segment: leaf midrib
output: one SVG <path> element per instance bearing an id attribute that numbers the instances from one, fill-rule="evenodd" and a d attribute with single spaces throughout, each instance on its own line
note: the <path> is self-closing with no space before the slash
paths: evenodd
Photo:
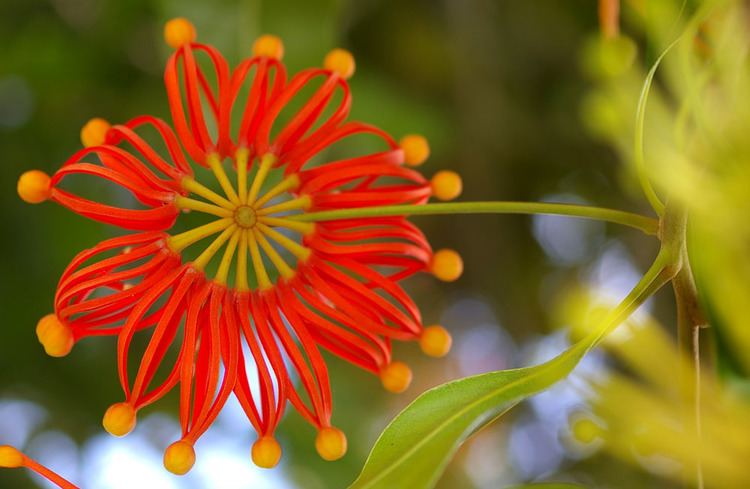
<path id="1" fill-rule="evenodd" d="M 379 473 L 377 476 L 361 487 L 366 489 L 382 479 L 402 464 L 438 433 L 441 428 L 451 423 L 457 418 L 461 416 L 474 407 L 488 399 L 501 394 L 504 390 L 508 390 L 516 386 L 532 380 L 539 376 L 544 369 L 540 369 L 543 366 L 547 367 L 561 357 L 557 357 L 549 362 L 539 366 L 540 368 L 528 375 L 504 385 L 498 389 L 491 392 L 466 405 L 444 421 L 439 424 L 417 443 L 413 447 L 408 450 L 386 469 Z M 574 346 L 565 353 L 571 352 L 576 347 Z M 532 370 L 537 367 L 530 367 Z"/>

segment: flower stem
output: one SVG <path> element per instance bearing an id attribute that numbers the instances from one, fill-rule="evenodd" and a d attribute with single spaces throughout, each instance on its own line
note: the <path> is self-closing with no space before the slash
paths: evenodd
<path id="1" fill-rule="evenodd" d="M 662 243 L 672 247 L 673 254 L 679 254 L 680 269 L 672 281 L 677 309 L 678 343 L 689 362 L 680 364 L 679 376 L 683 391 L 685 405 L 692 407 L 692 413 L 685 418 L 685 426 L 690 426 L 697 440 L 701 444 L 702 432 L 700 330 L 708 324 L 700 306 L 697 289 L 692 272 L 688 253 L 686 232 L 687 226 L 687 212 L 678 205 L 668 203 L 665 209 L 662 228 Z M 701 447 L 699 446 L 693 474 L 686 474 L 686 485 L 700 489 L 704 487 Z"/>
<path id="2" fill-rule="evenodd" d="M 299 221 L 325 221 L 372 217 L 407 215 L 470 214 L 541 214 L 566 216 L 597 220 L 620 224 L 638 229 L 649 235 L 655 235 L 658 230 L 658 221 L 648 217 L 628 212 L 604 208 L 581 205 L 558 203 L 492 201 L 494 202 L 472 202 L 432 203 L 421 205 L 397 205 L 343 209 L 305 213 L 286 217 L 286 218 Z"/>

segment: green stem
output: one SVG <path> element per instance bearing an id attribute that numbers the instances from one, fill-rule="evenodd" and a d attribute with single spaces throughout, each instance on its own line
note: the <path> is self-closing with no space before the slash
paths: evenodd
<path id="1" fill-rule="evenodd" d="M 410 215 L 469 214 L 541 214 L 566 216 L 598 220 L 620 224 L 638 229 L 647 234 L 656 235 L 659 226 L 657 220 L 644 216 L 628 212 L 604 208 L 570 204 L 556 203 L 524 202 L 511 202 L 495 201 L 493 202 L 472 202 L 432 203 L 421 205 L 400 205 L 354 208 L 305 213 L 286 217 L 300 221 L 324 221 L 371 217 Z"/>
<path id="2" fill-rule="evenodd" d="M 584 344 L 587 351 L 593 348 L 607 335 L 619 325 L 631 316 L 644 302 L 675 277 L 678 269 L 675 265 L 673 255 L 669 250 L 662 247 L 654 261 L 640 280 L 616 308 L 611 311 L 603 322 L 603 327 L 592 331 L 589 336 L 594 338 L 593 341 L 581 341 L 580 344 Z"/>
<path id="3" fill-rule="evenodd" d="M 671 255 L 676 259 L 677 272 L 672 282 L 677 306 L 678 336 L 679 345 L 686 355 L 687 363 L 680 363 L 680 380 L 686 404 L 692 407 L 692 413 L 686 421 L 686 425 L 692 425 L 695 435 L 700 442 L 702 436 L 700 340 L 700 329 L 708 324 L 700 307 L 697 289 L 692 272 L 687 247 L 687 211 L 678 204 L 667 203 L 665 210 L 660 233 L 663 248 L 669 250 Z M 693 474 L 687 474 L 687 486 L 703 489 L 704 485 L 701 453 L 702 447 L 699 448 Z"/>

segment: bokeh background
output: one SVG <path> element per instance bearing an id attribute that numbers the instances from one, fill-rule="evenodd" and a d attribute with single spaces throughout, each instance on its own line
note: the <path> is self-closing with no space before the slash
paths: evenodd
<path id="1" fill-rule="evenodd" d="M 548 217 L 445 216 L 415 218 L 436 248 L 453 247 L 464 256 L 465 272 L 460 281 L 444 285 L 425 275 L 411 279 L 406 286 L 422 308 L 426 323 L 441 323 L 454 334 L 454 349 L 442 360 L 424 358 L 414 344 L 396 346 L 396 356 L 411 364 L 416 378 L 408 392 L 398 396 L 382 391 L 379 381 L 329 355 L 334 393 L 334 423 L 348 433 L 349 454 L 336 464 L 321 461 L 313 448 L 314 432 L 296 413 L 289 413 L 277 433 L 286 453 L 278 469 L 265 472 L 252 466 L 248 452 L 254 437 L 239 408 L 232 403 L 198 445 L 198 463 L 188 476 L 176 479 L 161 468 L 161 450 L 178 436 L 175 395 L 146 410 L 135 432 L 124 440 L 108 437 L 99 426 L 103 411 L 121 398 L 116 375 L 114 338 L 82 342 L 63 360 L 46 357 L 33 332 L 37 320 L 51 310 L 56 281 L 74 253 L 116 233 L 53 205 L 27 206 L 15 196 L 16 177 L 31 167 L 52 172 L 79 147 L 79 128 L 94 115 L 121 122 L 145 112 L 169 119 L 161 75 L 169 51 L 161 36 L 163 21 L 181 15 L 195 22 L 201 41 L 212 43 L 234 64 L 249 53 L 252 40 L 266 31 L 283 37 L 289 71 L 320 64 L 327 50 L 341 45 L 356 54 L 357 72 L 351 82 L 354 95 L 353 117 L 381 126 L 397 137 L 410 132 L 424 133 L 432 143 L 432 157 L 422 169 L 428 175 L 447 167 L 462 173 L 465 200 L 542 200 L 580 202 L 647 213 L 616 153 L 587 132 L 580 118 L 582 99 L 593 83 L 579 61 L 582 48 L 599 33 L 594 0 L 505 1 L 501 0 L 179 0 L 1 0 L 0 7 L 0 387 L 0 443 L 14 444 L 85 488 L 343 488 L 355 478 L 379 432 L 395 414 L 428 387 L 466 375 L 535 363 L 562 350 L 566 342 L 557 306 L 561 292 L 575 286 L 592 286 L 615 299 L 625 294 L 656 249 L 656 241 L 646 241 L 637 232 L 590 222 Z M 669 484 L 602 453 L 576 451 L 569 437 L 568 416 L 585 400 L 570 381 L 530 401 L 462 448 L 438 488 L 491 488 L 554 477 L 600 488 L 666 488 Z M 1 471 L 1 488 L 46 487 L 23 471 Z M 604 368 L 602 355 L 591 355 L 577 371 L 592 375 Z"/>

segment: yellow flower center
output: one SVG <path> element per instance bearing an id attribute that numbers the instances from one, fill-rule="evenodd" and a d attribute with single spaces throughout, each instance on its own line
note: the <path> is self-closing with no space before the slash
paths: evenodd
<path id="1" fill-rule="evenodd" d="M 242 205 L 237 208 L 234 215 L 234 218 L 237 225 L 243 228 L 250 228 L 254 227 L 257 221 L 256 213 L 254 208 L 246 205 Z"/>
<path id="2" fill-rule="evenodd" d="M 308 195 L 295 196 L 291 193 L 300 185 L 297 174 L 287 176 L 279 182 L 264 191 L 264 186 L 277 159 L 273 154 L 267 154 L 261 157 L 255 174 L 251 181 L 248 177 L 248 151 L 240 148 L 235 155 L 236 171 L 236 185 L 232 183 L 217 154 L 208 155 L 207 162 L 224 194 L 217 193 L 190 177 L 183 178 L 182 187 L 190 193 L 191 197 L 176 196 L 175 206 L 187 211 L 195 211 L 214 216 L 216 220 L 168 238 L 168 246 L 178 253 L 197 242 L 213 235 L 218 235 L 191 264 L 195 269 L 204 270 L 221 248 L 225 249 L 214 278 L 215 282 L 226 285 L 236 254 L 235 285 L 239 291 L 250 290 L 248 256 L 259 288 L 267 289 L 273 286 L 266 264 L 267 260 L 283 279 L 289 279 L 294 276 L 294 269 L 286 262 L 290 257 L 298 262 L 306 261 L 310 254 L 309 249 L 279 230 L 284 230 L 303 235 L 311 233 L 315 225 L 289 219 L 288 213 L 306 210 L 312 203 Z"/>

